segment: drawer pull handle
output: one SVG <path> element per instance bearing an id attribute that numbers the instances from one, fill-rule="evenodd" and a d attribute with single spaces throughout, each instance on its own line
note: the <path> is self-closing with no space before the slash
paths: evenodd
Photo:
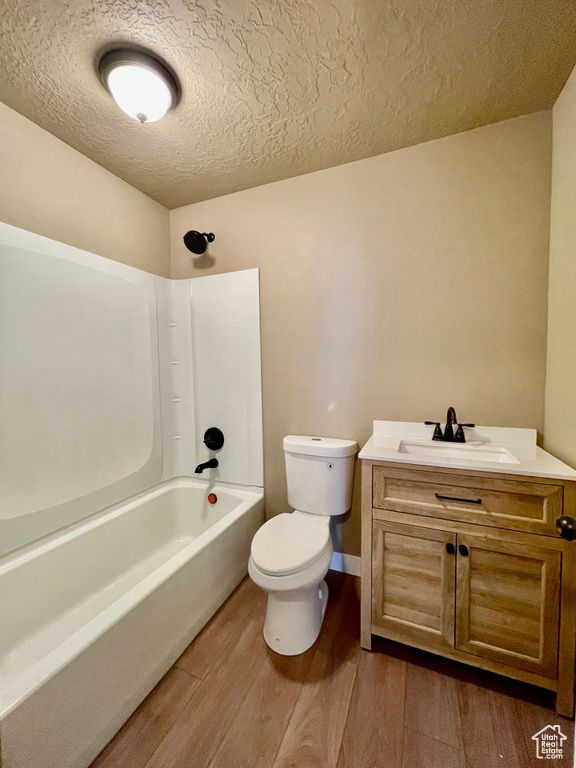
<path id="1" fill-rule="evenodd" d="M 446 545 L 446 549 L 447 553 L 451 555 L 455 554 L 455 548 L 454 544 L 450 543 L 447 543 Z"/>
<path id="2" fill-rule="evenodd" d="M 559 533 L 562 538 L 569 541 L 572 541 L 576 539 L 576 519 L 569 516 L 562 516 L 557 519 L 556 524 Z"/>
<path id="3" fill-rule="evenodd" d="M 469 552 L 468 548 L 464 545 L 460 545 L 459 547 L 459 551 L 460 555 L 464 557 L 468 556 Z"/>
<path id="4" fill-rule="evenodd" d="M 469 499 L 447 496 L 441 495 L 437 493 L 435 495 L 437 499 L 441 500 L 445 500 L 475 504 L 479 505 L 483 503 L 481 499 Z"/>

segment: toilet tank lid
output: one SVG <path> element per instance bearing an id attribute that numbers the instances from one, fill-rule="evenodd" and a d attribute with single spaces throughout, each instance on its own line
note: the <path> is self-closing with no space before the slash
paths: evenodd
<path id="1" fill-rule="evenodd" d="M 334 458 L 339 457 L 345 457 L 353 455 L 357 452 L 358 447 L 356 442 L 352 440 L 338 439 L 325 437 L 307 436 L 287 435 L 283 441 L 283 447 L 285 451 L 291 453 Z"/>

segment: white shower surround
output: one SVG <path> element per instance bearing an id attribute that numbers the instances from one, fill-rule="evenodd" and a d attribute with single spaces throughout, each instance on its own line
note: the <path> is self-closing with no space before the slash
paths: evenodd
<path id="1" fill-rule="evenodd" d="M 202 438 L 206 427 L 219 426 L 227 441 L 218 456 L 220 466 L 213 475 L 217 480 L 255 486 L 263 486 L 261 380 L 258 269 L 177 281 L 168 280 L 7 225 L 0 222 L 0 346 L 3 355 L 0 370 L 0 556 L 172 477 L 192 475 L 196 464 L 208 457 Z"/>
<path id="2" fill-rule="evenodd" d="M 258 269 L 181 281 L 167 280 L 0 223 L 0 345 L 4 359 L 0 371 L 0 473 L 0 596 L 5 589 L 0 629 L 0 728 L 3 768 L 84 768 L 113 734 L 246 573 L 251 538 L 263 519 L 262 425 Z M 226 435 L 217 470 L 191 480 L 196 465 L 210 456 L 201 439 L 208 426 L 218 426 Z M 218 506 L 206 508 L 206 493 L 215 486 L 218 490 Z M 185 490 L 188 510 L 175 511 L 174 499 Z M 36 607 L 29 605 L 30 591 L 38 592 Z M 52 732 L 49 740 L 41 736 L 41 723 Z M 73 616 L 84 620 L 73 627 Z"/>

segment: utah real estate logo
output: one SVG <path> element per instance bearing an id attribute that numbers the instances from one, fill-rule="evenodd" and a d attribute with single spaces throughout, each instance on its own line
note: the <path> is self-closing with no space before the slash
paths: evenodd
<path id="1" fill-rule="evenodd" d="M 548 725 L 533 736 L 532 740 L 536 741 L 536 755 L 538 759 L 543 759 L 554 760 L 563 759 L 563 749 L 562 745 L 567 738 L 560 730 L 560 725 L 552 726 Z"/>

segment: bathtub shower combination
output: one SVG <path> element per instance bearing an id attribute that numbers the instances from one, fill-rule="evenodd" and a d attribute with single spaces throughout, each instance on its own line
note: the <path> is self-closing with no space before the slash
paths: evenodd
<path id="1" fill-rule="evenodd" d="M 163 279 L 0 223 L 0 346 L 4 360 L 0 370 L 0 733 L 3 768 L 86 768 L 246 574 L 251 540 L 263 520 L 262 426 L 258 280 L 257 270 L 178 281 Z M 202 442 L 204 431 L 213 425 L 221 429 L 226 439 L 218 455 L 219 469 L 194 476 L 194 467 L 213 456 Z"/>

